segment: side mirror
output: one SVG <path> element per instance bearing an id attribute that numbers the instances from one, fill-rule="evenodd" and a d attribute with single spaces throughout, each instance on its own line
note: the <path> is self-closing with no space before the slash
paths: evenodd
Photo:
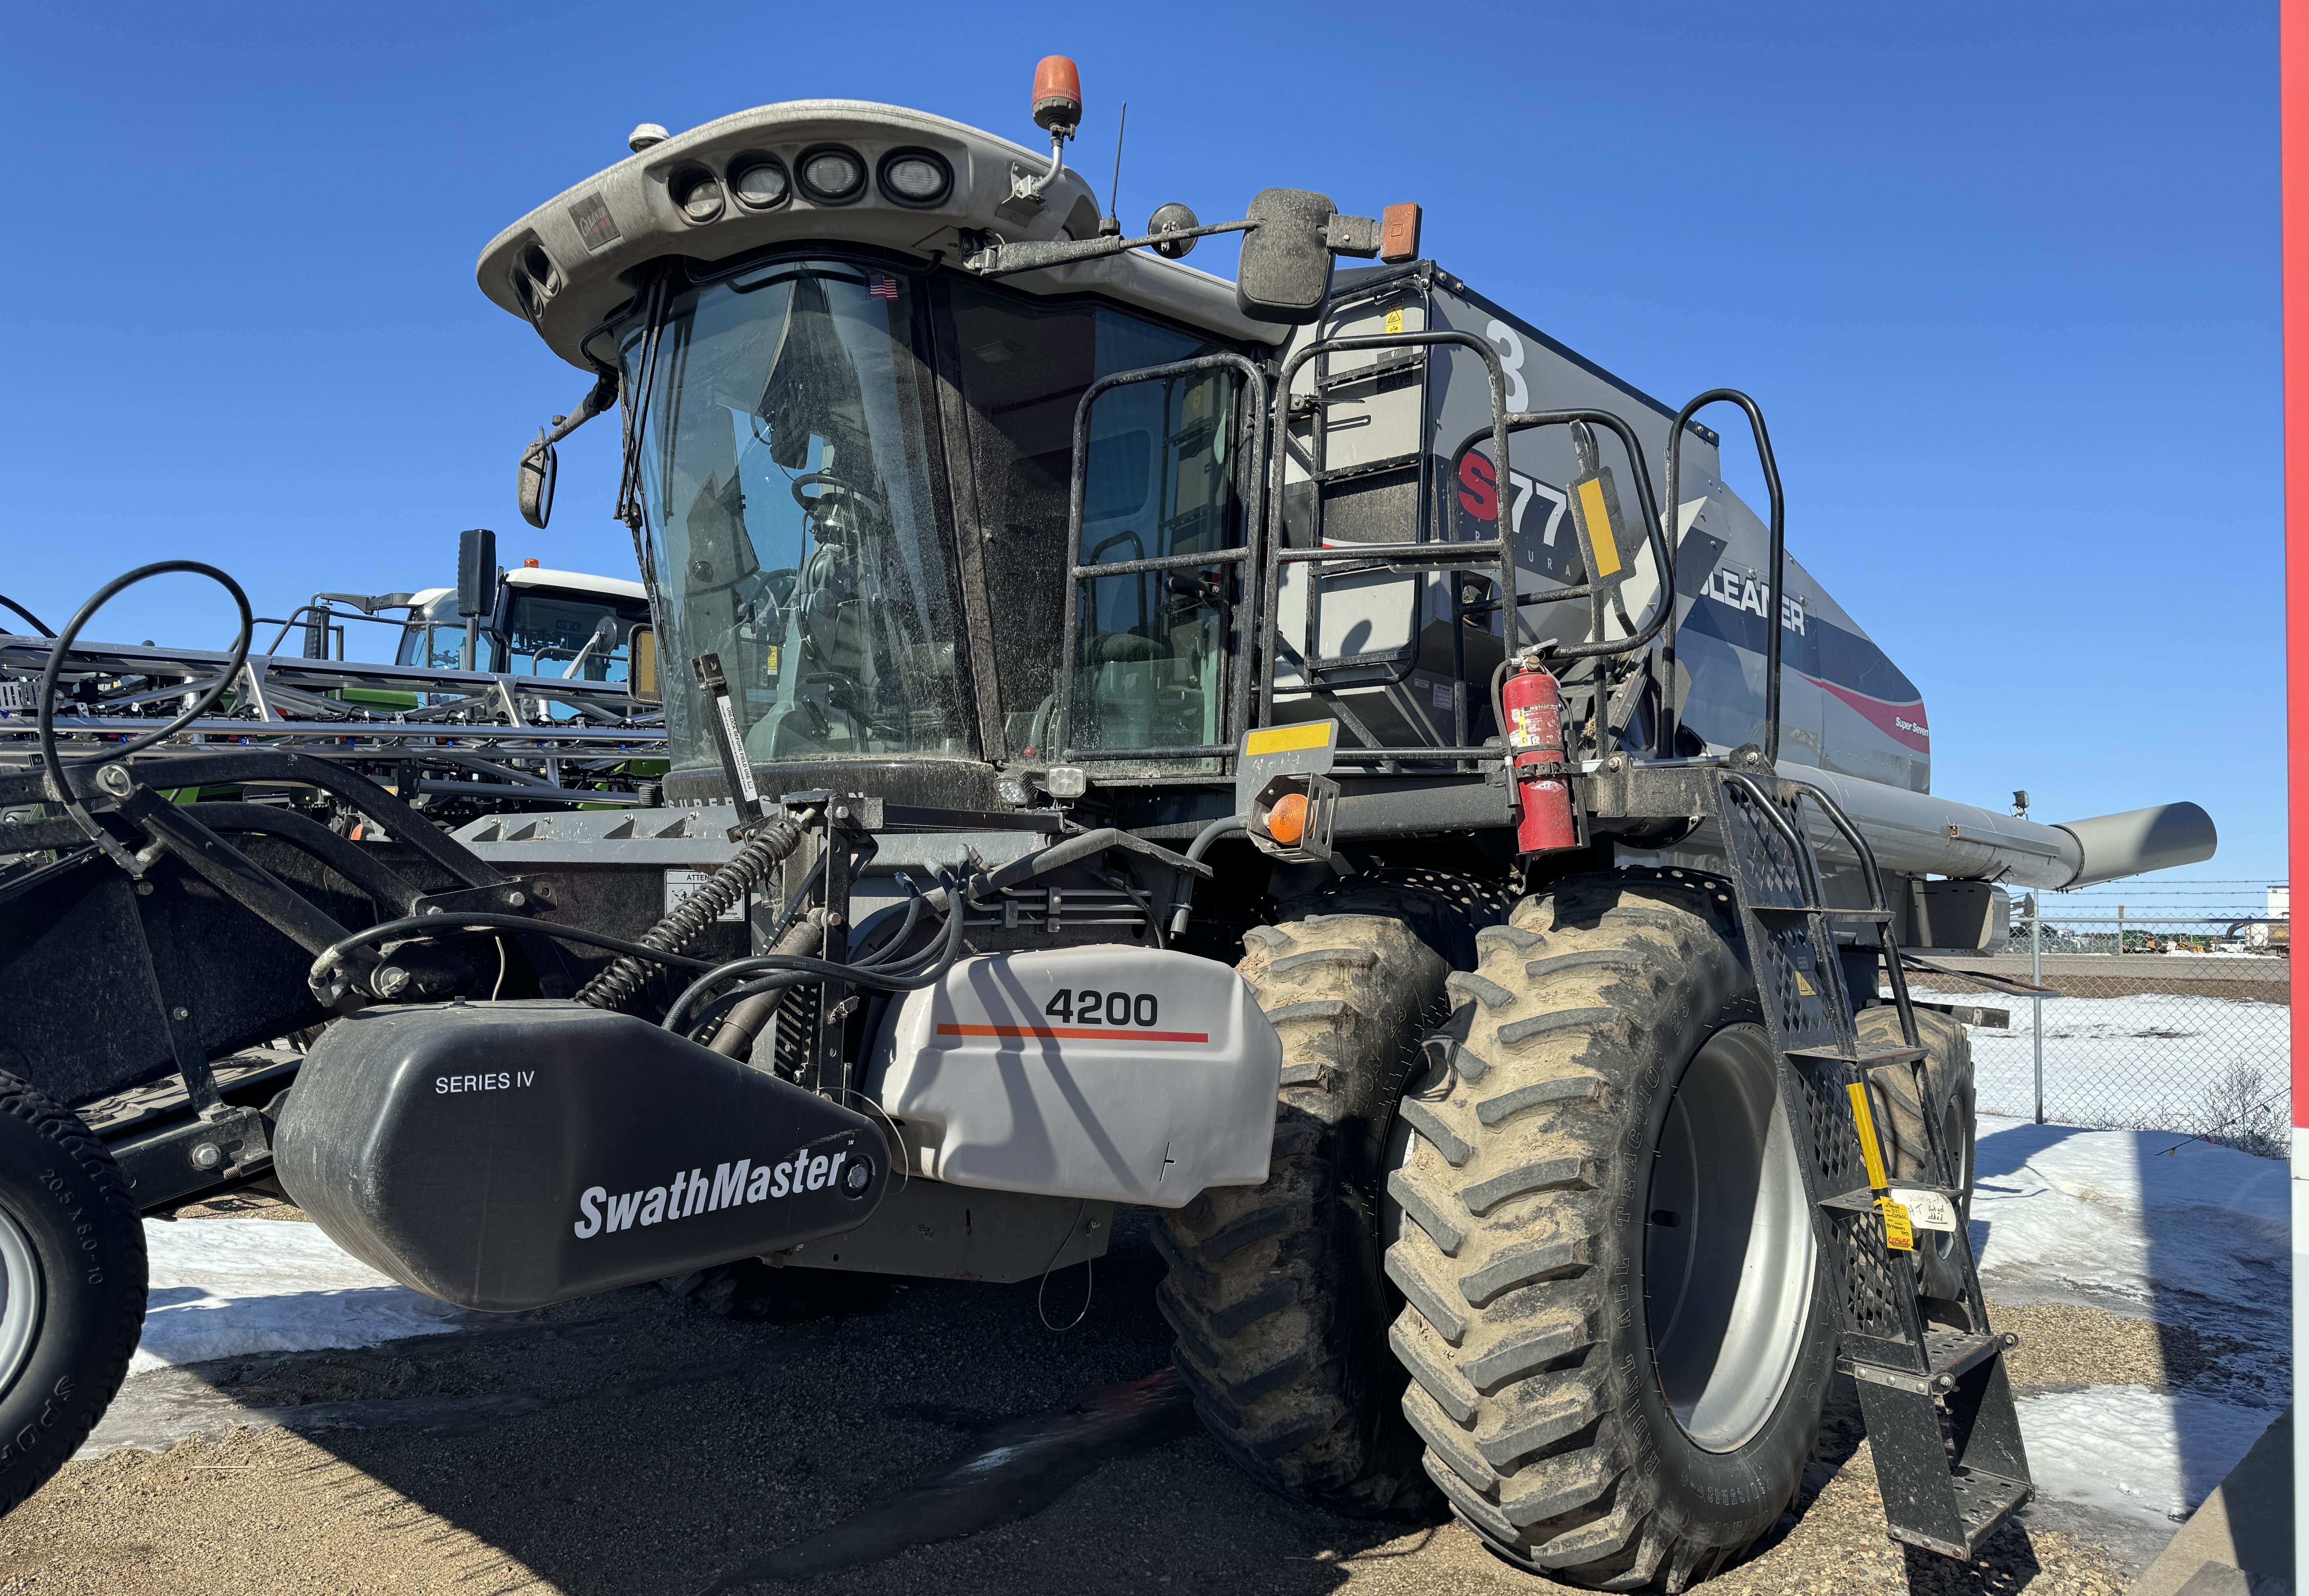
<path id="1" fill-rule="evenodd" d="M 628 643 L 629 653 L 628 679 L 632 696 L 638 699 L 656 700 L 661 697 L 656 643 L 653 625 L 636 625 L 630 634 Z"/>
<path id="2" fill-rule="evenodd" d="M 1239 309 L 1249 318 L 1271 323 L 1302 324 L 1319 321 L 1328 298 L 1333 258 L 1327 232 L 1336 208 L 1328 196 L 1307 191 L 1271 188 L 1261 191 L 1251 200 L 1246 218 L 1258 225 L 1246 234 L 1241 251 L 1236 287 Z"/>
<path id="3" fill-rule="evenodd" d="M 456 613 L 461 617 L 481 617 L 494 613 L 500 575 L 497 564 L 495 534 L 489 529 L 474 529 L 460 533 Z"/>
<path id="4" fill-rule="evenodd" d="M 524 520 L 534 528 L 544 529 L 548 524 L 552 506 L 558 468 L 556 451 L 542 427 L 537 438 L 524 447 L 519 464 L 517 495 L 520 512 Z"/>

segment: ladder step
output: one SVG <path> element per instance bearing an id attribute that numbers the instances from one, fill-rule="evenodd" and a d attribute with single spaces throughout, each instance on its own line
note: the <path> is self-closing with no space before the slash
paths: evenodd
<path id="1" fill-rule="evenodd" d="M 1928 1330 L 1925 1334 L 1926 1372 L 1921 1375 L 1911 1369 L 1847 1353 L 1838 1355 L 1838 1369 L 1855 1377 L 1902 1390 L 1930 1393 L 1941 1380 L 1951 1380 L 1992 1358 L 2001 1357 L 2010 1343 L 2002 1334 Z"/>
<path id="2" fill-rule="evenodd" d="M 1319 487 L 1379 474 L 1400 471 L 1423 465 L 1427 458 L 1424 454 L 1414 453 L 1382 458 L 1347 466 L 1323 470 L 1310 474 L 1311 479 Z"/>
<path id="3" fill-rule="evenodd" d="M 1888 1531 L 1893 1539 L 1961 1560 L 1970 1560 L 1988 1537 L 2017 1510 L 2034 1497 L 2029 1483 L 1980 1471 L 1958 1469 L 1949 1480 L 1959 1508 L 1961 1529 L 1960 1539 L 1942 1538 L 1912 1523 L 1904 1523 L 1902 1509 L 1888 1497 L 1886 1504 Z"/>
<path id="4" fill-rule="evenodd" d="M 1789 1059 L 1853 1065 L 1865 1071 L 1886 1064 L 1914 1062 L 1926 1057 L 1925 1048 L 1918 1048 L 1895 1047 L 1876 1048 L 1860 1048 L 1849 1057 L 1836 1048 L 1792 1048 L 1786 1053 Z"/>
<path id="5" fill-rule="evenodd" d="M 1390 356 L 1341 372 L 1327 372 L 1319 376 L 1317 383 L 1318 393 L 1327 394 L 1349 387 L 1368 384 L 1399 372 L 1418 370 L 1427 363 L 1423 346 L 1408 355 Z"/>

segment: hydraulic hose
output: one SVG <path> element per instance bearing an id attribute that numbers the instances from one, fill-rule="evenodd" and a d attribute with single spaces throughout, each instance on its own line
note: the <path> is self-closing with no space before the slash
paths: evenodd
<path id="1" fill-rule="evenodd" d="M 1241 816 L 1226 816 L 1211 822 L 1203 828 L 1190 843 L 1183 857 L 1198 864 L 1211 847 L 1219 841 L 1230 836 L 1245 834 L 1246 827 Z M 1173 903 L 1169 934 L 1172 938 L 1184 935 L 1189 922 L 1193 876 L 1189 872 L 1180 872 L 1180 898 Z"/>
<path id="2" fill-rule="evenodd" d="M 900 992 L 928 987 L 941 979 L 961 952 L 965 918 L 958 904 L 947 913 L 940 940 L 918 953 L 885 963 L 838 963 L 817 958 L 774 953 L 734 960 L 708 970 L 688 988 L 669 1009 L 662 1024 L 665 1029 L 683 1033 L 749 996 L 809 981 L 836 981 L 873 990 Z M 725 980 L 751 974 L 762 977 L 696 1008 L 707 993 Z"/>
<path id="3" fill-rule="evenodd" d="M 229 574 L 205 562 L 172 560 L 145 565 L 112 580 L 84 602 L 54 642 L 39 686 L 36 710 L 38 748 L 53 795 L 87 837 L 132 876 L 141 877 L 144 867 L 87 811 L 66 778 L 66 765 L 121 762 L 171 738 L 207 712 L 237 677 L 247 659 L 255 621 L 246 594 Z M 64 663 L 84 625 L 115 595 L 153 576 L 177 573 L 203 575 L 223 586 L 237 606 L 240 624 L 224 669 L 177 715 L 156 729 L 66 759 L 57 746 L 54 698 Z"/>
<path id="4" fill-rule="evenodd" d="M 489 912 L 411 916 L 374 924 L 330 945 L 316 957 L 307 974 L 307 985 L 324 1003 L 334 1000 L 330 976 L 350 954 L 364 947 L 385 943 L 436 940 L 453 936 L 528 933 L 583 945 L 599 947 L 649 962 L 703 971 L 714 968 L 706 961 L 601 934 L 519 915 Z"/>
<path id="5" fill-rule="evenodd" d="M 794 851 L 803 833 L 799 823 L 783 817 L 764 826 L 697 890 L 640 938 L 643 946 L 661 952 L 678 953 L 774 867 Z M 603 1009 L 622 1010 L 639 991 L 650 974 L 650 962 L 623 954 L 587 982 L 575 996 L 577 1001 Z"/>
<path id="6" fill-rule="evenodd" d="M 712 1050 L 732 1058 L 750 1056 L 755 1039 L 770 1022 L 782 998 L 782 992 L 762 992 L 744 997 L 731 1005 L 709 1045 Z M 802 916 L 770 949 L 772 954 L 783 956 L 807 955 L 817 951 L 825 930 L 821 911 L 812 911 Z"/>

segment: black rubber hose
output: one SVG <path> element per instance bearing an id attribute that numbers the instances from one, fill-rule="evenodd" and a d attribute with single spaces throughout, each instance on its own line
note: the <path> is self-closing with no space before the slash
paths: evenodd
<path id="1" fill-rule="evenodd" d="M 507 931 L 532 934 L 582 945 L 597 947 L 681 969 L 708 971 L 715 967 L 709 962 L 598 933 L 513 914 L 463 913 L 411 916 L 370 926 L 330 945 L 316 957 L 307 976 L 308 987 L 325 1002 L 333 1001 L 328 978 L 349 954 L 363 947 L 389 941 L 411 942 L 438 939 L 454 936 L 495 934 Z"/>
<path id="2" fill-rule="evenodd" d="M 742 997 L 806 981 L 833 980 L 878 991 L 907 991 L 930 986 L 942 978 L 961 952 L 964 918 L 958 906 L 948 914 L 934 962 L 918 971 L 896 973 L 887 967 L 836 963 L 817 958 L 775 954 L 754 955 L 715 966 L 698 978 L 672 1005 L 662 1023 L 665 1029 L 679 1031 L 700 1024 Z M 731 978 L 770 972 L 713 1001 L 704 1012 L 690 1016 L 690 1012 L 713 988 Z M 912 965 L 912 959 L 899 962 L 901 968 Z"/>
<path id="3" fill-rule="evenodd" d="M 39 635 L 54 638 L 56 633 L 30 611 L 4 595 L 0 595 L 0 608 L 4 608 L 21 617 L 30 625 Z"/>
<path id="4" fill-rule="evenodd" d="M 229 574 L 201 561 L 172 560 L 143 565 L 109 582 L 80 608 L 53 645 L 39 685 L 36 717 L 41 758 L 63 800 L 74 801 L 63 771 L 66 762 L 56 746 L 54 695 L 63 664 L 82 628 L 107 601 L 127 588 L 158 574 L 183 573 L 206 576 L 225 588 L 238 608 L 241 623 L 224 668 L 185 710 L 160 728 L 74 757 L 73 763 L 120 762 L 173 736 L 209 710 L 232 683 L 246 659 L 253 632 L 254 617 L 245 592 Z"/>
<path id="5" fill-rule="evenodd" d="M 757 832 L 696 891 L 641 937 L 643 946 L 658 952 L 678 953 L 780 862 L 791 854 L 803 836 L 798 822 L 781 818 Z M 632 955 L 621 955 L 576 993 L 576 1001 L 607 1010 L 621 1010 L 637 995 L 651 971 L 648 962 Z"/>
<path id="6" fill-rule="evenodd" d="M 1199 863 L 1212 845 L 1226 837 L 1245 834 L 1246 829 L 1242 817 L 1231 815 L 1212 821 L 1203 827 L 1186 850 L 1185 858 Z M 1172 905 L 1170 936 L 1175 937 L 1185 935 L 1189 920 L 1194 877 L 1183 870 L 1180 875 L 1180 896 Z"/>

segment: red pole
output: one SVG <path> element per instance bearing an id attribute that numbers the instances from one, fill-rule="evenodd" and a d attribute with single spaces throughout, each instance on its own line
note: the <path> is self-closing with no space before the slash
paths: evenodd
<path id="1" fill-rule="evenodd" d="M 2288 879 L 2309 883 L 2309 738 L 2299 735 L 2292 711 L 2309 704 L 2309 0 L 2280 0 L 2281 304 L 2285 477 L 2288 816 Z M 2309 1021 L 2304 1015 L 2305 979 L 2297 956 L 2293 961 L 2291 1071 L 2294 1141 L 2291 1174 L 2294 1267 L 2294 1362 L 2296 1372 L 2309 1346 Z M 2309 1569 L 2309 1469 L 2294 1467 L 2296 1568 Z"/>

